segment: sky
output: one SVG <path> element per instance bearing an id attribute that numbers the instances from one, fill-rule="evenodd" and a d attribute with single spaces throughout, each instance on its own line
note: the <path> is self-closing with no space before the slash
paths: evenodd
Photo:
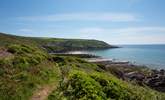
<path id="1" fill-rule="evenodd" d="M 108 43 L 113 44 L 165 44 L 165 0 L 0 0 L 0 32 L 2 32 L 16 35 L 38 37 L 45 37 L 68 38 L 74 38 L 91 39 L 95 39 L 102 40 Z"/>

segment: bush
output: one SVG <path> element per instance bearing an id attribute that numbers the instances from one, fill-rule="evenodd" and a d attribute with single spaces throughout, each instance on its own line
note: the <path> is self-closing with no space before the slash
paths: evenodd
<path id="1" fill-rule="evenodd" d="M 29 76 L 28 77 L 28 73 L 26 72 L 22 72 L 20 73 L 19 73 L 13 76 L 12 79 L 14 79 L 18 81 L 27 81 Z"/>
<path id="2" fill-rule="evenodd" d="M 60 62 L 64 62 L 65 61 L 64 58 L 56 56 L 52 56 L 53 61 L 59 63 Z"/>
<path id="3" fill-rule="evenodd" d="M 64 88 L 66 88 L 66 91 L 64 91 L 64 96 L 65 94 L 68 98 L 69 99 L 73 99 L 73 100 L 77 99 L 88 100 L 86 99 L 91 100 L 106 100 L 106 96 L 103 92 L 101 86 L 94 80 L 85 73 L 77 71 L 76 71 L 72 73 L 71 73 L 69 77 L 69 79 L 65 86 L 68 86 Z"/>
<path id="4" fill-rule="evenodd" d="M 25 69 L 29 67 L 27 66 L 31 66 L 36 65 L 47 59 L 47 54 L 41 50 L 38 49 L 38 48 L 26 46 L 27 45 L 21 45 L 16 44 L 12 45 L 9 45 L 8 48 L 8 52 L 14 53 L 14 58 L 11 62 L 13 63 L 13 66 Z"/>
<path id="5" fill-rule="evenodd" d="M 103 76 L 98 73 L 90 76 L 92 77 L 92 78 L 100 84 L 103 90 L 107 97 L 107 98 L 111 98 L 117 100 L 130 100 L 134 99 L 132 97 L 133 93 L 132 95 L 131 92 L 122 84 L 119 83 L 121 82 L 115 82 L 115 81 L 114 79 L 106 78 L 106 76 Z"/>
<path id="6" fill-rule="evenodd" d="M 29 58 L 27 57 L 17 56 L 16 58 L 15 56 L 15 60 L 13 62 L 14 67 L 18 67 L 24 69 L 25 69 L 31 64 L 27 61 L 29 61 Z"/>
<path id="7" fill-rule="evenodd" d="M 8 52 L 20 54 L 27 53 L 32 53 L 34 50 L 28 46 L 23 45 L 19 45 L 15 44 L 13 45 L 9 45 L 8 48 Z"/>

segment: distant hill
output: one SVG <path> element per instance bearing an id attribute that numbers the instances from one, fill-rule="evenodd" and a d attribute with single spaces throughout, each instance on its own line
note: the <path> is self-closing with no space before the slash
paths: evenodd
<path id="1" fill-rule="evenodd" d="M 27 44 L 32 45 L 36 45 L 42 48 L 43 48 L 49 52 L 61 52 L 68 51 L 73 50 L 71 51 L 78 50 L 84 50 L 103 49 L 112 48 L 116 48 L 116 46 L 113 46 L 106 43 L 102 41 L 96 40 L 80 39 L 69 39 L 53 38 L 47 38 L 31 37 L 24 37 L 12 35 L 1 33 L 0 34 L 0 45 L 6 45 L 10 43 Z"/>

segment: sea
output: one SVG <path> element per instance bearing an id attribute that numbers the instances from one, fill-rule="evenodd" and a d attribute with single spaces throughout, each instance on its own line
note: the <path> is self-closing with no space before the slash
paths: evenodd
<path id="1" fill-rule="evenodd" d="M 104 58 L 111 59 L 115 59 L 121 61 L 119 60 L 124 61 L 128 61 L 134 64 L 140 65 L 144 65 L 153 69 L 165 69 L 165 43 L 164 45 L 160 44 L 162 45 L 117 45 L 121 48 L 108 49 L 104 50 L 98 50 L 88 51 L 86 52 L 90 53 L 100 56 Z"/>

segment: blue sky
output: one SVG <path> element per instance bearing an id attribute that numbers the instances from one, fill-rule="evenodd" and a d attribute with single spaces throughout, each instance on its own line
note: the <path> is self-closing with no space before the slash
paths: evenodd
<path id="1" fill-rule="evenodd" d="M 105 41 L 112 44 L 160 44 L 165 43 L 165 0 L 0 0 L 0 32 L 4 32 L 12 34 L 26 36 L 49 37 L 72 38 L 99 39 Z"/>

